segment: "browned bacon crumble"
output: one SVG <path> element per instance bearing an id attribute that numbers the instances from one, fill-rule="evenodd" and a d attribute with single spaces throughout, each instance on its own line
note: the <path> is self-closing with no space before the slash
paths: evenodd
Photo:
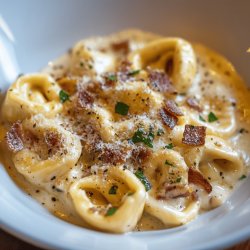
<path id="1" fill-rule="evenodd" d="M 161 189 L 157 196 L 157 199 L 175 199 L 181 197 L 186 197 L 190 195 L 190 193 L 187 186 L 181 185 L 175 185 L 167 183 L 166 182 L 163 186 L 163 189 Z"/>
<path id="2" fill-rule="evenodd" d="M 128 40 L 124 40 L 124 41 L 112 43 L 111 46 L 112 50 L 116 52 L 121 52 L 125 54 L 128 54 L 129 50 L 129 42 Z"/>
<path id="3" fill-rule="evenodd" d="M 83 108 L 85 108 L 91 106 L 93 104 L 94 100 L 93 96 L 89 94 L 86 90 L 79 90 L 77 94 L 77 101 L 78 107 Z"/>
<path id="4" fill-rule="evenodd" d="M 7 145 L 10 151 L 14 152 L 15 153 L 23 149 L 24 147 L 24 145 L 22 139 L 22 125 L 20 121 L 18 121 L 14 123 L 8 132 L 7 132 L 5 137 Z"/>
<path id="5" fill-rule="evenodd" d="M 167 100 L 165 103 L 165 108 L 168 112 L 169 113 L 173 115 L 174 116 L 183 116 L 183 112 L 181 110 L 176 104 L 173 100 Z"/>
<path id="6" fill-rule="evenodd" d="M 152 150 L 149 149 L 141 146 L 139 146 L 132 150 L 132 161 L 136 164 L 141 164 L 146 162 L 151 155 L 152 154 Z"/>
<path id="7" fill-rule="evenodd" d="M 169 113 L 168 112 L 165 108 L 161 108 L 159 112 L 159 114 L 164 124 L 171 129 L 173 129 L 176 125 L 178 121 L 178 118 Z"/>
<path id="8" fill-rule="evenodd" d="M 201 108 L 197 99 L 193 97 L 188 97 L 190 98 L 187 98 L 186 102 L 190 108 L 191 108 L 199 112 L 203 111 L 202 110 L 202 108 Z"/>
<path id="9" fill-rule="evenodd" d="M 149 77 L 149 81 L 151 86 L 156 90 L 163 93 L 174 93 L 175 91 L 170 79 L 166 73 L 162 71 L 159 71 L 148 69 Z"/>
<path id="10" fill-rule="evenodd" d="M 100 152 L 98 156 L 98 159 L 102 161 L 104 163 L 115 165 L 125 163 L 128 156 L 128 150 L 125 149 L 127 148 L 116 146 L 118 145 L 110 145 L 104 144 L 103 147 L 100 148 Z"/>
<path id="11" fill-rule="evenodd" d="M 207 179 L 205 179 L 203 175 L 198 171 L 193 169 L 194 168 L 189 168 L 188 175 L 188 182 L 191 183 L 201 186 L 207 193 L 210 193 L 212 191 L 212 187 L 210 183 L 209 183 Z"/>
<path id="12" fill-rule="evenodd" d="M 48 150 L 59 150 L 62 145 L 62 140 L 61 135 L 55 132 L 51 131 L 50 131 L 45 134 L 45 143 L 47 144 Z"/>
<path id="13" fill-rule="evenodd" d="M 194 146 L 201 146 L 205 144 L 206 131 L 206 127 L 205 126 L 201 126 L 185 125 L 185 129 L 183 134 L 182 143 L 187 145 Z"/>

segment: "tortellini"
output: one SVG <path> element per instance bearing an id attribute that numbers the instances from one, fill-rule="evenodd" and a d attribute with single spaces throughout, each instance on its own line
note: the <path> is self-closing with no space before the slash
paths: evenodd
<path id="1" fill-rule="evenodd" d="M 77 225 L 114 233 L 123 233 L 134 230 L 160 229 L 177 226 L 190 222 L 202 211 L 212 209 L 225 201 L 238 181 L 247 177 L 247 167 L 250 163 L 248 142 L 250 137 L 249 121 L 245 121 L 250 117 L 249 92 L 242 82 L 233 68 L 225 59 L 204 47 L 176 37 L 163 37 L 140 31 L 133 30 L 121 32 L 107 37 L 90 38 L 79 42 L 63 56 L 49 64 L 43 73 L 25 75 L 18 78 L 9 89 L 3 102 L 0 129 L 0 148 L 10 161 L 6 161 L 10 170 L 29 193 L 40 201 L 54 214 L 65 220 Z"/>
<path id="2" fill-rule="evenodd" d="M 140 182 L 133 173 L 120 167 L 114 167 L 110 166 L 108 170 L 106 180 L 104 177 L 97 175 L 93 175 L 79 180 L 71 185 L 70 192 L 73 202 L 77 211 L 83 219 L 91 225 L 99 229 L 112 232 L 118 232 L 120 233 L 129 231 L 134 228 L 141 216 L 144 208 L 146 194 L 144 186 Z"/>
<path id="3" fill-rule="evenodd" d="M 200 169 L 206 176 L 210 177 L 213 181 L 221 183 L 226 183 L 229 185 L 237 180 L 243 173 L 244 168 L 241 160 L 238 153 L 231 147 L 229 143 L 219 137 L 213 136 L 207 136 L 206 141 L 201 159 L 200 165 Z"/>
<path id="4" fill-rule="evenodd" d="M 46 118 L 41 115 L 36 115 L 29 119 L 24 120 L 22 124 L 24 145 L 24 148 L 13 155 L 13 161 L 17 170 L 27 179 L 31 182 L 39 185 L 50 181 L 53 176 L 62 175 L 72 168 L 79 158 L 81 153 L 81 144 L 79 138 L 63 128 L 55 121 Z"/>
<path id="5" fill-rule="evenodd" d="M 44 74 L 29 74 L 24 76 L 19 77 L 13 85 L 8 89 L 2 108 L 2 114 L 5 119 L 11 122 L 22 120 L 31 116 L 38 113 L 43 114 L 46 116 L 51 117 L 55 116 L 62 108 L 62 104 L 60 103 L 59 96 L 60 88 L 57 84 L 52 77 Z"/>
<path id="6" fill-rule="evenodd" d="M 161 69 L 165 70 L 169 62 L 171 69 L 169 73 L 177 90 L 181 92 L 185 91 L 189 88 L 192 83 L 196 73 L 196 58 L 191 44 L 186 41 L 182 39 L 176 38 L 162 38 L 154 41 L 148 44 L 141 49 L 134 52 L 130 57 L 130 59 L 135 69 L 140 69 L 149 66 L 153 68 Z"/>
<path id="7" fill-rule="evenodd" d="M 188 168 L 180 154 L 172 150 L 163 151 L 163 150 L 153 154 L 146 168 L 145 173 L 149 179 L 152 185 L 152 189 L 149 191 L 146 203 L 145 210 L 162 221 L 165 225 L 173 226 L 187 223 L 189 221 L 195 218 L 198 212 L 200 206 L 199 201 L 193 199 L 190 188 L 188 186 Z M 179 199 L 178 205 L 175 203 L 171 203 L 171 199 Z"/>

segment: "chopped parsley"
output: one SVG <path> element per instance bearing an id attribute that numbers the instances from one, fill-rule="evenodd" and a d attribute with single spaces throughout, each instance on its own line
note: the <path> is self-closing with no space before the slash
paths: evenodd
<path id="1" fill-rule="evenodd" d="M 121 115 L 126 115 L 128 114 L 129 106 L 126 104 L 122 102 L 117 102 L 115 108 L 115 113 L 117 113 Z"/>
<path id="2" fill-rule="evenodd" d="M 145 144 L 147 146 L 151 148 L 153 148 L 153 145 L 154 135 L 151 127 L 148 133 L 146 133 L 142 128 L 138 128 L 138 129 L 134 134 L 132 138 L 132 142 L 135 143 L 141 142 Z"/>
<path id="3" fill-rule="evenodd" d="M 165 164 L 173 167 L 175 166 L 167 160 L 166 159 Z"/>
<path id="4" fill-rule="evenodd" d="M 129 76 L 133 76 L 136 75 L 140 73 L 140 70 L 134 70 L 129 72 L 128 73 L 127 75 Z"/>
<path id="5" fill-rule="evenodd" d="M 200 115 L 199 116 L 199 120 L 205 122 L 207 121 Z"/>
<path id="6" fill-rule="evenodd" d="M 117 192 L 118 186 L 114 185 L 109 189 L 109 194 L 111 195 L 115 195 Z"/>
<path id="7" fill-rule="evenodd" d="M 175 182 L 177 183 L 181 183 L 180 182 L 182 178 L 180 177 L 178 177 Z"/>
<path id="8" fill-rule="evenodd" d="M 240 180 L 242 180 L 246 178 L 247 176 L 246 175 L 242 175 L 239 179 Z"/>
<path id="9" fill-rule="evenodd" d="M 146 191 L 149 191 L 151 189 L 151 185 L 149 181 L 145 175 L 144 174 L 142 170 L 138 170 L 134 173 L 135 175 L 141 182 L 144 186 Z"/>
<path id="10" fill-rule="evenodd" d="M 160 135 L 164 134 L 164 130 L 162 129 L 158 129 L 157 132 L 157 136 L 162 136 Z"/>
<path id="11" fill-rule="evenodd" d="M 115 207 L 111 207 L 107 210 L 106 215 L 106 216 L 110 216 L 114 214 L 117 210 L 117 208 Z"/>
<path id="12" fill-rule="evenodd" d="M 210 123 L 218 120 L 218 117 L 212 112 L 211 111 L 208 115 L 208 120 Z"/>
<path id="13" fill-rule="evenodd" d="M 168 144 L 163 148 L 169 149 L 173 149 L 173 147 L 174 147 L 172 143 Z"/>
<path id="14" fill-rule="evenodd" d="M 115 75 L 110 75 L 106 78 L 109 78 L 107 79 L 114 82 L 115 81 L 117 81 L 117 76 Z"/>
<path id="15" fill-rule="evenodd" d="M 67 101 L 68 99 L 69 101 L 69 94 L 63 90 L 60 90 L 59 95 L 59 96 L 61 103 L 63 103 Z"/>

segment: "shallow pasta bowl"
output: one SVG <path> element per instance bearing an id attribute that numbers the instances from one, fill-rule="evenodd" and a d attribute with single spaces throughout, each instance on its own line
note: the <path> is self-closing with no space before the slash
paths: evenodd
<path id="1" fill-rule="evenodd" d="M 194 41 L 203 43 L 223 54 L 231 60 L 246 81 L 250 81 L 248 70 L 250 63 L 250 56 L 245 52 L 250 45 L 250 36 L 247 25 L 250 21 L 248 11 L 250 3 L 243 1 L 239 4 L 234 1 L 223 0 L 215 4 L 193 0 L 189 1 L 145 1 L 141 2 L 129 1 L 64 1 L 31 1 L 15 2 L 15 9 L 12 4 L 1 3 L 0 14 L 8 24 L 15 39 L 13 46 L 16 52 L 19 66 L 14 67 L 12 74 L 13 79 L 20 73 L 34 72 L 46 65 L 48 61 L 62 54 L 74 43 L 86 36 L 108 34 L 121 29 L 133 27 L 169 36 L 179 36 Z M 35 201 L 18 188 L 1 165 L 0 170 L 0 223 L 2 228 L 18 237 L 41 247 L 57 249 L 161 249 L 215 249 L 229 246 L 250 237 L 250 180 L 248 179 L 238 188 L 224 205 L 200 216 L 189 224 L 176 228 L 158 231 L 129 233 L 124 235 L 115 235 L 93 231 L 75 226 L 60 220 L 49 213 Z M 4 78 L 2 74 L 0 87 L 3 88 Z"/>

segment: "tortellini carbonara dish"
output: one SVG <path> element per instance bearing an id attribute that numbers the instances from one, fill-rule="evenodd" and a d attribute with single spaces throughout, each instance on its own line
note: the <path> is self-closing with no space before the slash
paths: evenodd
<path id="1" fill-rule="evenodd" d="M 136 30 L 128 30 L 105 37 L 95 37 L 80 41 L 62 57 L 48 64 L 46 68 L 39 73 L 20 75 L 4 95 L 1 110 L 0 140 L 1 144 L 1 160 L 12 177 L 30 196 L 34 197 L 52 213 L 64 220 L 83 227 L 116 233 L 122 233 L 130 231 L 153 230 L 179 226 L 192 221 L 199 214 L 217 207 L 224 203 L 235 187 L 247 177 L 250 163 L 249 137 L 250 96 L 249 91 L 233 67 L 225 58 L 202 45 L 176 37 L 164 37 Z"/>

